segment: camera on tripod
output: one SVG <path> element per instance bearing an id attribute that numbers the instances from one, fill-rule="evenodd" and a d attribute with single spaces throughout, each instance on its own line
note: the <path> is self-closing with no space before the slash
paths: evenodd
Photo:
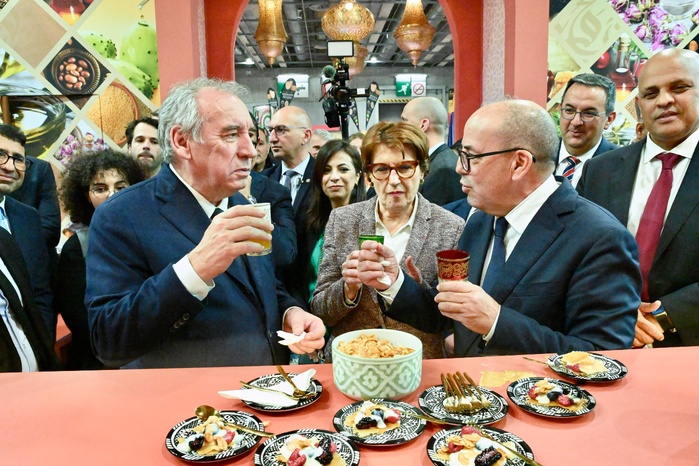
<path id="1" fill-rule="evenodd" d="M 326 124 L 330 127 L 341 127 L 344 140 L 348 137 L 348 127 L 347 118 L 350 108 L 355 105 L 353 97 L 362 96 L 367 97 L 363 89 L 359 90 L 348 88 L 347 83 L 350 79 L 349 66 L 343 59 L 354 56 L 354 41 L 328 41 L 328 57 L 337 59 L 335 65 L 328 65 L 323 68 L 323 84 L 331 83 L 331 87 L 324 94 L 323 106 Z"/>

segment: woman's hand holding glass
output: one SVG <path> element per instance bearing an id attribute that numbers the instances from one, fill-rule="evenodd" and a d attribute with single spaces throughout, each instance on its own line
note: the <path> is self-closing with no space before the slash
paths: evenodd
<path id="1" fill-rule="evenodd" d="M 354 301 L 362 286 L 362 282 L 359 280 L 357 267 L 358 263 L 359 251 L 355 250 L 347 256 L 347 258 L 342 265 L 342 275 L 344 283 L 344 288 L 345 298 L 351 301 Z"/>
<path id="2" fill-rule="evenodd" d="M 397 261 L 394 253 L 389 247 L 375 241 L 364 241 L 359 252 L 358 263 L 358 279 L 365 285 L 370 286 L 378 290 L 383 291 L 389 288 L 398 279 L 399 269 Z"/>

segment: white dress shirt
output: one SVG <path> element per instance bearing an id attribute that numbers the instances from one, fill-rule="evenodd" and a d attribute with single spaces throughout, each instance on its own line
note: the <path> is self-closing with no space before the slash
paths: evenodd
<path id="1" fill-rule="evenodd" d="M 290 190 L 291 192 L 292 204 L 294 203 L 295 199 L 301 185 L 304 181 L 303 177 L 305 172 L 311 156 L 309 154 L 304 161 L 299 164 L 291 170 L 298 174 L 291 180 Z M 282 159 L 281 164 L 281 172 L 280 183 L 284 186 L 287 176 L 285 174 L 289 169 Z"/>
<path id="2" fill-rule="evenodd" d="M 682 157 L 672 171 L 673 175 L 673 182 L 665 217 L 669 214 L 673 203 L 699 141 L 699 130 L 695 130 L 687 139 L 669 151 L 663 149 L 653 142 L 650 136 L 646 136 L 646 143 L 642 152 L 637 172 L 631 199 L 627 225 L 628 229 L 635 238 L 642 215 L 651 192 L 662 171 L 662 162 L 654 157 L 664 152 L 670 152 L 678 154 Z"/>
<path id="3" fill-rule="evenodd" d="M 16 321 L 12 311 L 9 307 L 9 301 L 0 290 L 0 315 L 16 348 L 19 355 L 23 372 L 38 371 L 38 364 L 32 348 L 20 324 Z M 0 257 L 0 271 L 8 280 L 17 294 L 19 299 L 22 304 L 22 297 L 20 291 L 5 264 Z"/>

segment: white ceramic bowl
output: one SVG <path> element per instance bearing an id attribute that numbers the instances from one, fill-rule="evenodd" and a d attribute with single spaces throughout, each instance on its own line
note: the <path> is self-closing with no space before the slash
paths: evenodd
<path id="1" fill-rule="evenodd" d="M 352 399 L 359 400 L 370 398 L 382 398 L 396 400 L 406 397 L 420 386 L 422 371 L 422 343 L 417 337 L 401 331 L 386 329 L 366 329 L 346 333 L 334 338 L 332 345 L 332 361 L 334 381 L 335 386 L 344 394 Z M 337 349 L 339 343 L 355 339 L 363 334 L 372 334 L 381 340 L 389 340 L 392 344 L 408 347 L 415 350 L 411 354 L 382 359 L 368 358 L 347 355 Z"/>

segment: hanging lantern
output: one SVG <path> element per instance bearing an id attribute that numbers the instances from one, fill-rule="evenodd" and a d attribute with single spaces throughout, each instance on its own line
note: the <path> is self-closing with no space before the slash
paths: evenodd
<path id="1" fill-rule="evenodd" d="M 367 48 L 358 43 L 354 42 L 354 56 L 345 58 L 344 61 L 348 65 L 349 69 L 349 73 L 350 77 L 355 77 L 363 71 L 365 64 L 365 60 L 368 52 Z M 333 61 L 337 65 L 338 59 L 334 58 Z"/>
<path id="2" fill-rule="evenodd" d="M 356 44 L 360 42 L 373 31 L 375 23 L 374 17 L 370 10 L 360 5 L 354 0 L 342 0 L 339 4 L 327 10 L 322 18 L 322 28 L 328 37 L 334 40 L 353 40 Z"/>
<path id="3" fill-rule="evenodd" d="M 424 13 L 421 0 L 406 0 L 406 5 L 402 19 L 393 34 L 399 48 L 409 56 L 414 66 L 417 66 L 421 54 L 428 49 L 436 31 L 434 27 L 430 25 Z"/>
<path id="4" fill-rule="evenodd" d="M 288 37 L 285 30 L 282 17 L 282 0 L 259 0 L 259 20 L 257 29 L 254 36 L 260 48 L 263 55 L 267 58 L 270 65 L 274 64 L 276 58 L 282 53 L 283 47 Z"/>

